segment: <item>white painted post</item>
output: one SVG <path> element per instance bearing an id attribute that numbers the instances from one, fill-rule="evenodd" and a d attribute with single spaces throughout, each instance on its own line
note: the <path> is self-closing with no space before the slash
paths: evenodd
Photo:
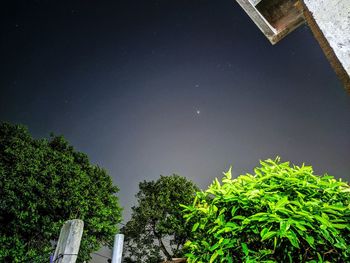
<path id="1" fill-rule="evenodd" d="M 115 235 L 113 250 L 112 261 L 112 263 L 121 263 L 122 257 L 123 247 L 124 235 L 122 234 L 119 234 Z"/>
<path id="2" fill-rule="evenodd" d="M 58 263 L 75 263 L 76 261 L 79 250 L 81 239 L 83 232 L 84 224 L 83 220 L 75 219 L 66 221 L 62 228 L 60 234 L 53 259 L 53 262 Z"/>

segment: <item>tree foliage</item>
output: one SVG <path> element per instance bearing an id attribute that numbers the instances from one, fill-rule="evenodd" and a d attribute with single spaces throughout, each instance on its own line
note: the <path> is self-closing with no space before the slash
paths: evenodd
<path id="1" fill-rule="evenodd" d="M 179 257 L 183 255 L 182 248 L 188 237 L 191 233 L 191 229 L 186 224 L 181 212 L 180 204 L 188 204 L 193 201 L 195 193 L 198 189 L 195 184 L 183 177 L 176 175 L 170 176 L 162 176 L 156 181 L 144 181 L 139 184 L 139 191 L 136 196 L 138 204 L 132 208 L 132 218 L 121 231 L 125 234 L 125 254 L 129 256 L 125 262 L 159 263 L 163 256 L 170 260 L 173 257 Z"/>
<path id="2" fill-rule="evenodd" d="M 235 179 L 231 179 L 231 171 L 225 174 L 221 185 L 217 178 L 207 191 L 198 193 L 193 205 L 184 206 L 185 217 L 192 223 L 192 229 L 194 236 L 186 245 L 191 252 L 187 255 L 190 262 L 264 262 L 268 263 L 279 262 L 350 262 L 350 189 L 349 185 L 328 175 L 320 176 L 314 175 L 312 166 L 291 166 L 288 162 L 282 163 L 278 159 L 262 161 L 260 167 L 255 168 L 254 175 L 248 174 L 242 175 Z"/>
<path id="3" fill-rule="evenodd" d="M 23 126 L 0 123 L 0 262 L 48 262 L 49 254 L 54 251 L 50 242 L 58 239 L 61 227 L 66 220 L 73 219 L 80 219 L 84 221 L 84 231 L 78 258 L 78 263 L 88 259 L 91 252 L 96 250 L 102 245 L 110 244 L 117 229 L 117 225 L 121 219 L 121 210 L 117 196 L 118 188 L 112 184 L 111 179 L 105 170 L 90 163 L 86 155 L 73 149 L 62 136 L 53 136 L 49 139 L 33 139 L 27 129 Z"/>

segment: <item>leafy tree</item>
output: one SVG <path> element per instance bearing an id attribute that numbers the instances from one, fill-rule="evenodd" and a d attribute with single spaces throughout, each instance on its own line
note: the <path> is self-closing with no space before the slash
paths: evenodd
<path id="1" fill-rule="evenodd" d="M 350 262 L 350 185 L 328 175 L 320 176 L 314 175 L 312 166 L 290 166 L 288 162 L 282 163 L 278 159 L 261 162 L 261 167 L 255 168 L 254 175 L 248 174 L 242 175 L 235 179 L 231 179 L 231 171 L 225 174 L 222 185 L 217 179 L 206 191 L 198 193 L 193 205 L 184 206 L 185 217 L 191 222 L 194 235 L 186 245 L 189 249 L 188 262 L 263 262 L 267 263 L 280 262 L 307 262 L 311 263 L 322 262 Z"/>
<path id="2" fill-rule="evenodd" d="M 195 184 L 183 177 L 176 175 L 170 176 L 162 176 L 156 181 L 144 181 L 139 184 L 139 191 L 136 196 L 138 204 L 132 208 L 132 218 L 121 231 L 125 234 L 125 254 L 130 256 L 124 262 L 159 263 L 164 255 L 168 259 L 183 256 L 182 248 L 192 230 L 186 225 L 181 212 L 180 204 L 188 204 L 193 201 L 195 193 L 198 189 Z"/>
<path id="3" fill-rule="evenodd" d="M 112 184 L 111 179 L 105 170 L 90 163 L 86 155 L 74 150 L 62 136 L 53 136 L 49 139 L 33 139 L 25 127 L 6 123 L 0 123 L 0 262 L 47 262 L 50 254 L 53 250 L 51 242 L 58 239 L 61 227 L 66 220 L 73 219 L 80 219 L 84 221 L 84 231 L 78 258 L 78 263 L 90 258 L 89 254 L 97 249 L 102 245 L 109 245 L 117 231 L 117 225 L 121 220 L 121 210 L 117 196 L 118 188 Z"/>

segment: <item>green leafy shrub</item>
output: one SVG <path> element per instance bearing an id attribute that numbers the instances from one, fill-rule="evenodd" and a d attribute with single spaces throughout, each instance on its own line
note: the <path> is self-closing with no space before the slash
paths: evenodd
<path id="1" fill-rule="evenodd" d="M 261 161 L 261 167 L 254 168 L 254 175 L 248 174 L 242 175 L 235 179 L 231 179 L 231 170 L 226 173 L 221 185 L 217 179 L 205 192 L 198 192 L 192 206 L 183 206 L 185 217 L 193 225 L 194 238 L 185 244 L 190 251 L 187 255 L 189 262 L 272 262 L 350 262 L 350 189 L 349 185 L 328 175 L 320 176 L 314 175 L 312 166 L 292 166 L 287 162 L 282 163 L 278 157 L 274 160 Z"/>

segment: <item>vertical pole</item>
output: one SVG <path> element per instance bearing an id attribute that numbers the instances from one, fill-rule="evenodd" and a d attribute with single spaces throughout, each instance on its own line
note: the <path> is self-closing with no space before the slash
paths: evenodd
<path id="1" fill-rule="evenodd" d="M 119 234 L 115 235 L 113 250 L 112 261 L 112 263 L 121 263 L 122 257 L 123 246 L 124 236 L 123 234 Z"/>
<path id="2" fill-rule="evenodd" d="M 62 228 L 60 234 L 53 259 L 53 262 L 58 263 L 75 263 L 76 261 L 80 246 L 81 238 L 83 233 L 84 221 L 77 219 L 73 219 L 75 220 L 70 220 L 65 222 Z"/>

